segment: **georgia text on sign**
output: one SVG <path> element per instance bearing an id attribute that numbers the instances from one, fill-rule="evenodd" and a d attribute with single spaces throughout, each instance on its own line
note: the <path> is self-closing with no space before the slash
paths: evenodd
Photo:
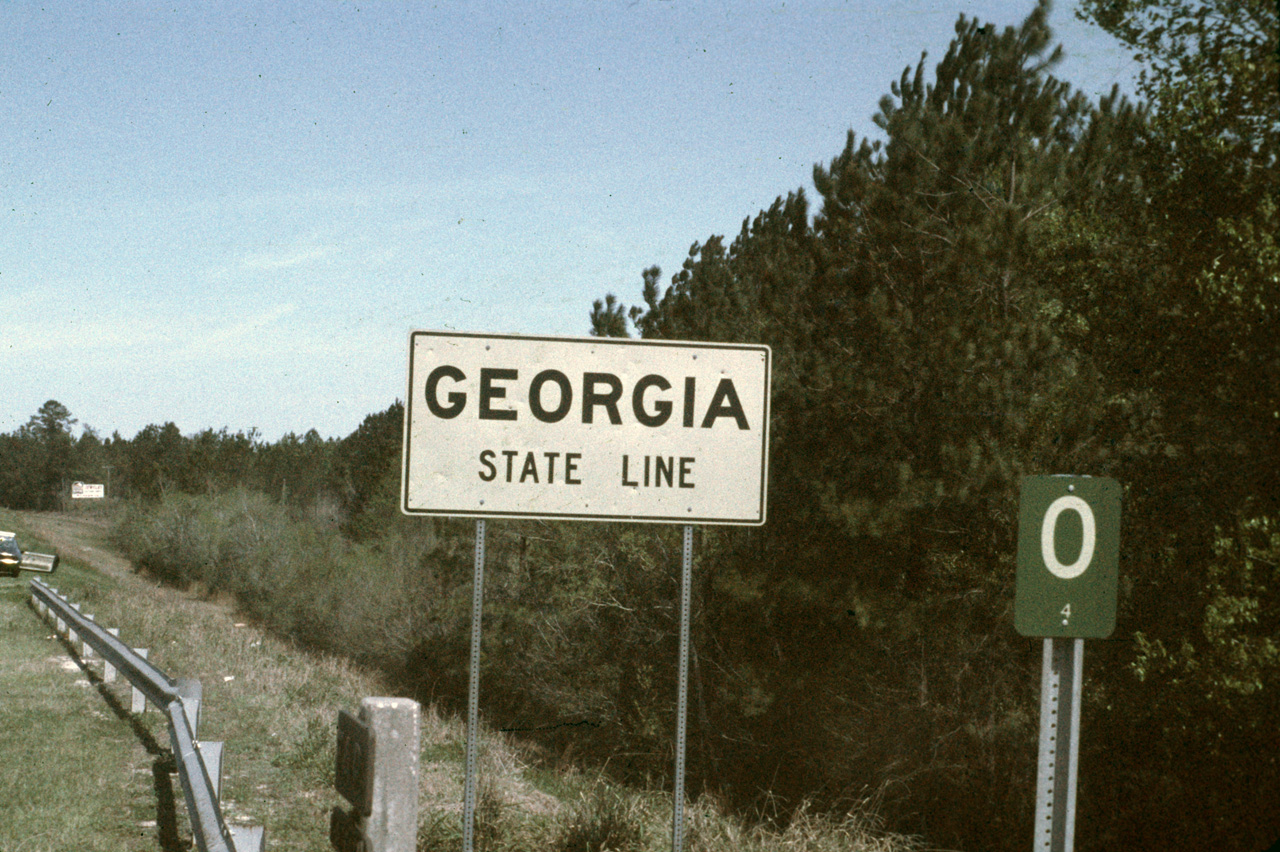
<path id="1" fill-rule="evenodd" d="M 565 373 L 556 369 L 543 369 L 534 376 L 525 395 L 530 413 L 542 423 L 558 423 L 569 414 L 574 402 L 573 386 Z M 602 409 L 610 424 L 619 425 L 623 422 L 619 407 L 624 391 L 623 381 L 613 373 L 583 372 L 581 378 L 581 423 L 594 424 L 597 409 Z M 660 427 L 668 422 L 674 410 L 674 401 L 659 395 L 672 389 L 672 382 L 660 374 L 647 374 L 637 381 L 630 395 L 630 410 L 635 422 L 648 427 Z M 518 411 L 498 406 L 519 379 L 518 368 L 482 367 L 479 371 L 477 417 L 482 420 L 518 420 Z M 457 366 L 445 364 L 437 367 L 428 374 L 425 386 L 425 401 L 430 412 L 437 417 L 448 420 L 460 415 L 467 409 L 468 393 L 457 389 L 444 391 L 445 401 L 441 401 L 441 383 L 448 380 L 454 387 L 467 382 L 467 374 Z M 700 428 L 712 428 L 720 417 L 730 417 L 739 429 L 750 429 L 732 379 L 721 378 L 699 422 Z M 692 428 L 695 422 L 697 391 L 696 376 L 685 376 L 683 382 L 681 426 Z M 548 407 L 544 392 L 549 384 L 556 387 L 554 407 Z"/>
<path id="2" fill-rule="evenodd" d="M 769 393 L 769 350 L 764 346 L 588 338 L 534 338 L 514 336 L 415 332 L 411 337 L 402 510 L 410 514 L 428 514 L 760 524 L 764 519 Z"/>

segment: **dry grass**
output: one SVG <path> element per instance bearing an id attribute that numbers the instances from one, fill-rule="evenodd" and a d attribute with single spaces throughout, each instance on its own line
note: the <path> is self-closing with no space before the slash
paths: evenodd
<path id="1" fill-rule="evenodd" d="M 152 662 L 173 677 L 197 677 L 205 687 L 199 737 L 225 741 L 223 808 L 229 822 L 265 825 L 270 849 L 327 852 L 329 811 L 341 803 L 333 788 L 335 731 L 338 709 L 354 710 L 364 696 L 390 694 L 385 679 L 336 655 L 303 648 L 256 625 L 225 596 L 211 597 L 196 585 L 183 592 L 126 572 L 101 573 L 77 558 L 66 558 L 54 584 L 105 626 L 118 627 L 125 642 L 150 648 Z M 8 809 L 0 829 L 0 848 L 8 852 L 70 852 L 74 850 L 145 850 L 182 848 L 180 821 L 164 814 L 152 770 L 160 755 L 148 755 L 146 742 L 168 744 L 161 716 L 151 712 L 136 720 L 111 712 L 106 698 L 78 684 L 86 675 L 41 662 L 67 651 L 48 637 L 15 583 L 15 591 L 0 597 L 0 621 L 10 639 L 0 653 L 0 682 L 6 691 L 0 710 L 0 766 L 85 765 L 85 769 L 36 782 L 23 773 L 0 772 L 0 800 Z M 507 736 L 482 729 L 476 835 L 479 852 L 645 852 L 670 849 L 671 802 L 668 794 L 624 788 L 572 770 L 557 774 L 532 767 L 531 751 Z M 909 839 L 885 835 L 864 812 L 835 819 L 801 809 L 785 828 L 769 829 L 727 816 L 709 800 L 687 808 L 690 852 L 835 852 L 901 852 L 920 848 Z M 428 705 L 422 710 L 419 849 L 461 850 L 464 724 Z M 32 753 L 32 736 L 5 736 L 5 731 L 57 732 L 55 755 Z M 22 529 L 21 518 L 0 510 L 0 527 Z M 103 690 L 128 710 L 127 686 Z M 25 803 L 23 822 L 11 823 L 9 802 Z M 93 557 L 93 551 L 65 545 L 59 550 Z M 70 798 L 82 803 L 76 810 L 64 804 Z M 34 676 L 40 688 L 22 685 Z"/>

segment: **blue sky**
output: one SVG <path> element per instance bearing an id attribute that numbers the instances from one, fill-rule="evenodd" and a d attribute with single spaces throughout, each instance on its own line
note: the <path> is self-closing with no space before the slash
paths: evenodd
<path id="1" fill-rule="evenodd" d="M 847 130 L 877 139 L 871 116 L 892 82 L 927 49 L 930 66 L 942 57 L 960 12 L 1003 27 L 1022 21 L 1032 2 L 869 2 L 707 3 L 682 0 L 595 0 L 551 3 L 6 3 L 0 6 L 0 116 L 0 372 L 5 378 L 0 433 L 22 426 L 46 399 L 57 399 L 101 435 L 131 437 L 146 424 L 173 421 L 187 435 L 205 428 L 258 429 L 266 441 L 311 429 L 339 438 L 404 394 L 409 332 L 414 329 L 569 335 L 587 334 L 590 302 L 608 292 L 636 302 L 643 268 L 658 263 L 669 281 L 694 241 L 739 231 L 742 221 L 790 190 L 811 187 L 812 167 L 841 151 Z M 1073 19 L 1074 4 L 1060 0 L 1051 20 L 1069 56 L 1056 73 L 1094 97 L 1117 81 L 1130 91 L 1136 67 L 1108 35 Z"/>

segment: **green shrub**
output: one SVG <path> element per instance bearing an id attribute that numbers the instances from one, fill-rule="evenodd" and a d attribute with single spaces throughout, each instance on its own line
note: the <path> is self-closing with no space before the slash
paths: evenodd
<path id="1" fill-rule="evenodd" d="M 666 696 L 674 696 L 679 562 L 677 532 L 618 524 L 589 527 L 534 523 L 491 524 L 487 555 L 482 670 L 485 715 L 494 725 L 540 741 L 540 760 L 608 765 L 611 776 L 658 787 L 668 784 L 674 715 Z M 469 523 L 435 520 L 390 523 L 379 538 L 355 543 L 259 493 L 239 490 L 199 496 L 170 495 L 150 507 L 131 506 L 121 514 L 113 530 L 115 541 L 142 571 L 209 595 L 233 595 L 243 614 L 295 642 L 377 667 L 408 694 L 460 708 L 466 695 L 474 535 Z M 530 817 L 500 789 L 481 785 L 476 840 L 486 851 L 549 847 L 562 852 L 625 852 L 659 847 L 670 830 L 670 807 L 600 780 L 560 810 Z M 860 815 L 837 819 L 803 808 L 780 829 L 738 819 L 704 800 L 688 809 L 690 850 L 746 850 L 911 849 L 910 843 L 892 836 L 876 847 L 878 827 Z M 296 741 L 290 760 L 318 774 L 330 759 L 318 724 Z M 707 767 L 706 753 L 692 737 L 688 783 L 695 789 Z M 432 820 L 423 836 L 449 847 L 458 840 L 449 821 Z M 691 678 L 697 697 L 702 680 L 714 684 L 695 656 Z M 695 730 L 709 725 L 699 701 Z"/>
<path id="2" fill-rule="evenodd" d="M 421 555 L 402 542 L 380 550 L 374 545 L 355 545 L 316 524 L 294 518 L 288 508 L 259 493 L 237 490 L 206 496 L 168 495 L 155 506 L 130 506 L 113 527 L 113 539 L 140 569 L 163 581 L 186 587 L 197 586 L 212 595 L 224 593 L 235 597 L 246 615 L 305 645 L 397 669 L 413 644 L 420 623 L 431 616 L 421 610 L 439 596 L 424 596 L 423 585 L 431 582 L 432 572 L 421 570 Z"/>

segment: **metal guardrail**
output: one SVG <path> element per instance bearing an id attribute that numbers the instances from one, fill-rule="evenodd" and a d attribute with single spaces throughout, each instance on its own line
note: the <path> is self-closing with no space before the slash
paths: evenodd
<path id="1" fill-rule="evenodd" d="M 85 617 L 54 589 L 37 579 L 31 579 L 30 586 L 33 602 L 38 601 L 68 625 L 69 630 L 119 672 L 153 704 L 164 711 L 168 717 L 171 746 L 177 765 L 195 841 L 200 852 L 261 852 L 263 835 L 260 827 L 229 827 L 223 818 L 214 785 L 202 754 L 196 742 L 194 727 L 198 708 L 200 688 L 197 681 L 174 681 L 112 634 Z"/>

